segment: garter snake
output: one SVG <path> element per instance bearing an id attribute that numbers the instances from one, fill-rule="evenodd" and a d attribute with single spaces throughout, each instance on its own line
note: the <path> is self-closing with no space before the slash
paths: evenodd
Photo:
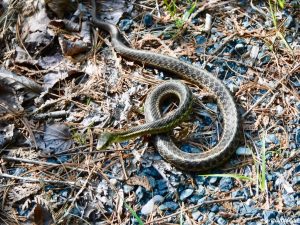
<path id="1" fill-rule="evenodd" d="M 126 140 L 137 135 L 150 134 L 155 134 L 153 138 L 153 144 L 163 158 L 175 166 L 183 170 L 192 171 L 202 171 L 211 169 L 225 162 L 233 153 L 237 144 L 238 129 L 239 119 L 236 105 L 231 94 L 224 84 L 216 77 L 207 71 L 181 61 L 172 57 L 147 51 L 139 50 L 128 47 L 122 42 L 122 37 L 117 27 L 110 23 L 98 20 L 96 17 L 96 8 L 94 0 L 92 0 L 92 23 L 97 27 L 110 33 L 112 45 L 117 53 L 126 58 L 137 62 L 169 72 L 177 77 L 188 81 L 201 87 L 205 88 L 214 95 L 223 116 L 223 132 L 217 145 L 208 151 L 197 153 L 188 153 L 180 150 L 174 143 L 169 135 L 156 133 L 165 132 L 175 126 L 181 121 L 185 114 L 183 107 L 188 112 L 192 101 L 191 92 L 178 82 L 171 82 L 171 84 L 163 84 L 154 90 L 150 97 L 148 96 L 145 103 L 145 114 L 146 124 L 132 128 L 128 131 L 112 133 L 104 133 L 100 136 L 97 148 L 100 149 L 104 148 L 112 142 Z M 174 94 L 178 96 L 180 100 L 179 108 L 167 118 L 161 116 L 159 109 L 159 99 L 165 94 Z M 158 123 L 162 128 L 155 127 Z"/>

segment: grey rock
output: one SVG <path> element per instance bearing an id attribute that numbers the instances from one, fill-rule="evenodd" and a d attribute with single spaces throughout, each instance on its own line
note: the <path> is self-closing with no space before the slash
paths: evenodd
<path id="1" fill-rule="evenodd" d="M 263 216 L 265 221 L 270 221 L 271 219 L 275 219 L 278 213 L 277 211 L 271 210 L 265 210 L 267 211 L 263 211 Z"/>
<path id="2" fill-rule="evenodd" d="M 250 156 L 252 155 L 252 153 L 251 149 L 247 148 L 248 147 L 240 146 L 242 147 L 238 147 L 238 150 L 237 148 L 236 153 L 237 155 Z"/>
<path id="3" fill-rule="evenodd" d="M 219 217 L 217 220 L 217 224 L 222 225 L 226 225 L 228 223 L 227 220 L 223 219 L 225 218 Z"/>
<path id="4" fill-rule="evenodd" d="M 296 132 L 295 141 L 297 145 L 300 145 L 300 128 L 298 128 Z"/>
<path id="5" fill-rule="evenodd" d="M 283 194 L 282 196 L 284 204 L 288 207 L 295 207 L 296 205 L 294 196 L 291 192 L 291 194 Z"/>
<path id="6" fill-rule="evenodd" d="M 218 179 L 217 177 L 211 177 L 209 180 L 209 184 L 216 184 L 216 183 Z"/>
<path id="7" fill-rule="evenodd" d="M 296 185 L 300 185 L 300 176 L 295 176 L 293 179 L 293 184 Z"/>
<path id="8" fill-rule="evenodd" d="M 175 202 L 171 201 L 167 201 L 169 202 L 166 202 L 159 206 L 159 209 L 163 211 L 166 210 L 176 211 L 175 210 L 180 206 Z"/>
<path id="9" fill-rule="evenodd" d="M 290 15 L 289 15 L 286 20 L 284 24 L 285 27 L 287 28 L 291 28 L 293 26 L 294 22 L 294 18 Z"/>
<path id="10" fill-rule="evenodd" d="M 279 144 L 279 141 L 276 135 L 274 134 L 268 134 L 266 137 L 265 142 L 266 140 L 266 144 L 267 143 Z"/>
<path id="11" fill-rule="evenodd" d="M 256 59 L 258 55 L 259 51 L 259 46 L 252 46 L 250 54 L 250 56 L 252 59 Z"/>
<path id="12" fill-rule="evenodd" d="M 151 214 L 154 210 L 155 208 L 155 204 L 162 202 L 164 199 L 163 197 L 159 195 L 156 195 L 151 199 L 142 207 L 141 212 L 142 215 L 147 215 Z"/>
<path id="13" fill-rule="evenodd" d="M 126 184 L 123 186 L 123 190 L 125 194 L 127 194 L 131 192 L 134 188 L 135 187 Z"/>
<path id="14" fill-rule="evenodd" d="M 189 197 L 190 196 L 191 196 L 194 191 L 193 189 L 187 189 L 183 190 L 180 194 L 180 200 L 182 201 Z"/>
<path id="15" fill-rule="evenodd" d="M 151 27 L 153 24 L 153 16 L 149 13 L 148 13 L 144 16 L 143 21 L 144 25 L 147 27 Z"/>
<path id="16" fill-rule="evenodd" d="M 198 220 L 199 216 L 200 218 L 201 212 L 197 210 L 197 211 L 192 212 L 192 216 L 194 220 Z"/>
<path id="17" fill-rule="evenodd" d="M 213 206 L 210 210 L 211 212 L 216 213 L 219 211 L 219 206 L 217 205 L 213 205 Z"/>
<path id="18" fill-rule="evenodd" d="M 129 19 L 124 19 L 120 21 L 119 26 L 122 31 L 128 31 L 131 27 L 132 23 L 133 25 L 133 20 Z"/>
<path id="19" fill-rule="evenodd" d="M 230 177 L 225 177 L 221 178 L 219 186 L 220 190 L 224 192 L 227 191 L 231 190 L 233 187 L 233 179 Z"/>

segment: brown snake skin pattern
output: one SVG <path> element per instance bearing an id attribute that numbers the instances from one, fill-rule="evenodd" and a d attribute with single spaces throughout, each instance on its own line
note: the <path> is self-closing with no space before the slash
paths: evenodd
<path id="1" fill-rule="evenodd" d="M 119 30 L 112 24 L 100 21 L 96 18 L 94 12 L 92 21 L 94 25 L 110 33 L 112 45 L 117 53 L 126 58 L 153 67 L 169 72 L 179 78 L 186 80 L 206 89 L 215 96 L 219 107 L 223 116 L 223 130 L 222 135 L 217 145 L 208 151 L 197 153 L 187 153 L 180 150 L 174 143 L 169 135 L 165 134 L 154 135 L 153 141 L 154 145 L 163 158 L 178 168 L 187 171 L 205 171 L 218 166 L 226 161 L 234 153 L 238 143 L 239 119 L 236 105 L 230 92 L 222 82 L 212 74 L 206 71 L 171 57 L 146 51 L 138 50 L 130 48 L 123 44 Z M 145 113 L 146 121 L 149 122 L 157 120 L 161 118 L 160 113 L 152 113 L 149 107 L 145 107 Z"/>

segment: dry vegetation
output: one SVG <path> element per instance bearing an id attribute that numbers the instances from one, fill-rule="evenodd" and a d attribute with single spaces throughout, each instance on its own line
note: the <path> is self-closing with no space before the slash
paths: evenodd
<path id="1" fill-rule="evenodd" d="M 108 18 L 112 14 L 117 17 L 120 10 L 123 15 L 123 26 L 128 41 L 132 47 L 161 53 L 195 63 L 217 75 L 231 90 L 238 105 L 242 119 L 244 150 L 250 150 L 250 155 L 234 155 L 230 162 L 212 173 L 235 178 L 233 189 L 222 192 L 217 184 L 210 184 L 210 177 L 204 179 L 203 184 L 198 181 L 199 176 L 180 171 L 163 160 L 155 151 L 148 136 L 122 143 L 118 143 L 101 152 L 96 150 L 97 134 L 107 129 L 122 129 L 144 123 L 143 108 L 145 97 L 151 89 L 169 75 L 126 60 L 117 54 L 111 46 L 108 35 L 91 27 L 91 32 L 76 31 L 77 27 L 73 23 L 70 29 L 60 21 L 54 21 L 57 17 L 66 18 L 71 12 L 55 11 L 55 1 L 47 1 L 47 8 L 39 1 L 12 1 L 0 11 L 0 67 L 15 73 L 11 75 L 0 69 L 0 201 L 0 224 L 137 224 L 167 224 L 204 224 L 193 217 L 193 212 L 205 208 L 200 213 L 204 221 L 209 220 L 209 212 L 216 203 L 222 208 L 214 216 L 226 220 L 231 224 L 245 224 L 250 221 L 264 221 L 264 214 L 245 216 L 233 205 L 235 201 L 247 205 L 251 199 L 256 207 L 263 212 L 270 209 L 280 212 L 284 218 L 294 219 L 298 214 L 300 198 L 296 194 L 299 190 L 299 181 L 293 181 L 294 177 L 299 177 L 299 171 L 294 172 L 299 165 L 300 129 L 299 113 L 300 107 L 300 64 L 299 27 L 287 26 L 288 18 L 284 12 L 299 20 L 299 10 L 296 1 L 287 1 L 282 9 L 279 1 L 256 2 L 207 0 L 198 2 L 186 1 L 147 1 L 137 1 L 123 5 L 122 1 L 116 4 L 119 10 L 108 11 L 109 3 L 104 3 L 98 13 Z M 220 117 L 211 105 L 197 103 L 193 117 L 198 122 L 188 121 L 174 132 L 177 139 L 205 149 L 216 144 Z M 196 203 L 187 198 L 182 201 L 180 196 L 184 189 L 194 189 L 194 195 L 201 185 L 205 186 L 205 200 Z M 141 215 L 141 209 L 154 195 L 162 195 L 164 199 L 157 200 L 155 209 L 147 215 Z M 204 98 L 210 94 L 189 83 L 197 97 Z M 165 210 L 158 206 L 171 201 L 179 206 L 174 210 Z M 234 192 L 249 188 L 249 196 L 234 196 Z M 156 177 L 161 177 L 168 190 L 162 193 Z M 154 23 L 149 26 L 145 20 L 146 11 L 151 14 Z M 287 204 L 285 195 L 295 198 L 295 205 Z M 91 7 L 89 3 L 83 2 L 88 11 Z M 70 11 L 77 8 L 73 4 Z"/>

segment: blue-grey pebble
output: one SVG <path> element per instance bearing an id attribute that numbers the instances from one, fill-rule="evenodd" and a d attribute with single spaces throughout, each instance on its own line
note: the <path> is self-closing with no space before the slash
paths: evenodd
<path id="1" fill-rule="evenodd" d="M 216 183 L 218 179 L 218 177 L 211 177 L 209 180 L 209 184 L 216 184 Z"/>
<path id="2" fill-rule="evenodd" d="M 233 178 L 229 177 L 222 177 L 219 184 L 220 191 L 225 192 L 227 192 L 233 188 Z"/>
<path id="3" fill-rule="evenodd" d="M 237 156 L 238 155 L 245 156 L 251 156 L 252 154 L 252 150 L 250 148 L 242 146 L 238 147 L 238 149 L 236 151 Z"/>
<path id="4" fill-rule="evenodd" d="M 152 14 L 148 13 L 143 17 L 143 22 L 146 27 L 151 27 L 153 24 L 153 18 Z"/>
<path id="5" fill-rule="evenodd" d="M 211 212 L 216 213 L 219 211 L 219 206 L 215 204 L 215 206 L 214 204 L 210 210 Z"/>
<path id="6" fill-rule="evenodd" d="M 171 201 L 166 201 L 168 202 L 165 202 L 159 206 L 159 209 L 163 211 L 165 210 L 169 210 L 174 211 L 180 206 L 175 202 Z"/>
<path id="7" fill-rule="evenodd" d="M 194 191 L 193 189 L 187 189 L 183 190 L 180 194 L 180 200 L 182 201 L 191 196 Z"/>
<path id="8" fill-rule="evenodd" d="M 293 184 L 296 185 L 300 185 L 300 175 L 296 176 L 293 178 Z"/>
<path id="9" fill-rule="evenodd" d="M 124 185 L 123 186 L 123 190 L 125 194 L 127 194 L 131 192 L 134 188 L 135 187 L 126 184 Z"/>
<path id="10" fill-rule="evenodd" d="M 296 205 L 294 196 L 291 192 L 291 194 L 283 194 L 282 196 L 284 204 L 288 207 L 295 207 Z"/>
<path id="11" fill-rule="evenodd" d="M 271 219 L 275 219 L 278 214 L 278 212 L 273 210 L 267 210 L 263 211 L 263 216 L 265 221 L 270 221 Z"/>
<path id="12" fill-rule="evenodd" d="M 128 31 L 131 27 L 132 23 L 133 25 L 133 20 L 131 19 L 124 19 L 120 21 L 119 24 L 119 28 L 123 31 Z"/>
<path id="13" fill-rule="evenodd" d="M 217 224 L 222 225 L 226 225 L 228 223 L 227 220 L 226 221 L 223 217 L 219 217 L 217 220 Z"/>

